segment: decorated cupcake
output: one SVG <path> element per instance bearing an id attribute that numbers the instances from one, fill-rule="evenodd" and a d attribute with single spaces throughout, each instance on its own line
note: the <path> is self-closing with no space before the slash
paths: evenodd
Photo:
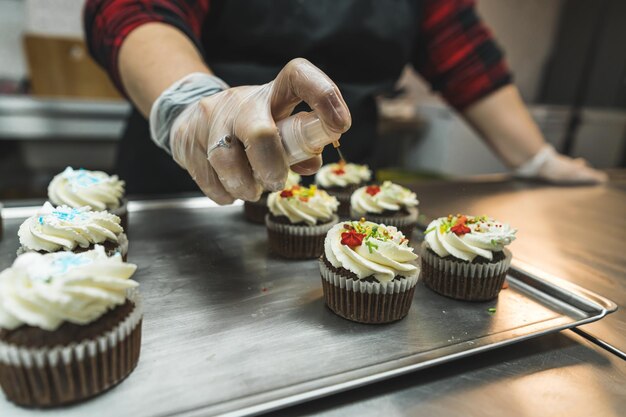
<path id="1" fill-rule="evenodd" d="M 418 210 L 417 209 L 418 201 L 415 194 L 408 189 L 386 180 L 381 186 L 375 185 L 365 186 L 357 189 L 351 196 L 351 217 L 357 219 L 363 217 L 370 221 L 396 227 L 409 239 L 417 223 Z"/>
<path id="2" fill-rule="evenodd" d="M 17 252 L 20 253 L 33 251 L 41 253 L 48 253 L 62 251 L 72 251 L 77 253 L 92 249 L 97 244 L 103 245 L 109 257 L 119 252 L 125 260 L 128 249 L 128 241 L 120 222 L 120 217 L 104 211 L 98 212 L 90 211 L 88 207 L 72 208 L 65 206 L 54 207 L 47 201 L 37 214 L 25 220 L 18 230 L 18 234 L 21 247 Z"/>
<path id="3" fill-rule="evenodd" d="M 456 299 L 474 301 L 490 300 L 496 297 L 501 289 L 512 259 L 512 253 L 504 247 L 515 239 L 516 229 L 485 216 L 469 216 L 457 214 L 437 219 L 430 223 L 425 233 L 425 240 L 422 245 L 422 267 L 424 283 L 435 292 Z"/>
<path id="4" fill-rule="evenodd" d="M 247 220 L 253 223 L 264 224 L 265 222 L 265 216 L 268 214 L 267 199 L 269 192 L 264 192 L 258 201 L 254 202 L 244 201 L 244 215 Z M 288 189 L 295 185 L 300 184 L 301 179 L 300 175 L 290 170 L 284 188 Z"/>
<path id="5" fill-rule="evenodd" d="M 350 196 L 357 188 L 369 182 L 371 178 L 372 174 L 368 166 L 342 162 L 324 165 L 318 172 L 315 177 L 315 181 L 318 186 L 337 198 L 340 204 L 338 212 L 340 216 L 347 217 L 350 215 Z"/>
<path id="6" fill-rule="evenodd" d="M 81 169 L 75 170 L 68 166 L 64 171 L 53 178 L 48 187 L 48 193 L 49 201 L 55 206 L 67 206 L 71 208 L 80 208 L 88 205 L 93 211 L 102 211 L 106 210 L 120 217 L 122 227 L 127 231 L 128 225 L 127 203 L 124 197 L 125 189 L 125 182 L 119 179 L 117 175 L 110 176 L 104 172 Z"/>
<path id="7" fill-rule="evenodd" d="M 11 267 L 0 273 L 0 386 L 8 400 L 20 405 L 30 407 L 51 407 L 80 401 L 98 394 L 119 383 L 135 368 L 140 355 L 142 312 L 140 302 L 134 289 L 138 284 L 130 278 L 136 270 L 136 265 L 124 263 L 119 255 L 108 258 L 103 247 L 97 244 L 93 250 L 77 254 L 70 252 L 59 252 L 50 254 L 28 253 L 20 255 Z"/>
<path id="8" fill-rule="evenodd" d="M 406 316 L 410 308 L 420 271 L 416 261 L 417 257 L 407 238 L 396 227 L 362 221 L 351 221 L 339 223 L 331 228 L 326 237 L 324 244 L 324 253 L 320 259 L 320 266 L 325 302 L 330 309 L 340 316 L 356 322 L 378 324 L 396 321 Z"/>
<path id="9" fill-rule="evenodd" d="M 339 221 L 336 214 L 338 203 L 335 197 L 329 196 L 325 191 L 317 189 L 314 185 L 307 187 L 296 185 L 279 192 L 271 193 L 268 197 L 268 206 L 269 212 L 266 216 L 266 223 L 268 234 L 269 246 L 272 251 L 282 257 L 293 259 L 307 259 L 319 257 L 323 250 L 324 238 L 329 229 Z"/>

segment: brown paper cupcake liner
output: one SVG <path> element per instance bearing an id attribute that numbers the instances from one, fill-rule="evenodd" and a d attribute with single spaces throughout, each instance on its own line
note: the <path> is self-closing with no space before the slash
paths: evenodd
<path id="1" fill-rule="evenodd" d="M 268 213 L 267 202 L 267 195 L 265 192 L 258 201 L 254 202 L 245 201 L 243 207 L 244 205 L 244 216 L 247 221 L 258 224 L 265 224 L 265 217 Z"/>
<path id="2" fill-rule="evenodd" d="M 360 213 L 351 208 L 350 211 L 350 218 L 356 220 L 362 217 L 369 221 L 380 224 L 384 224 L 388 226 L 393 226 L 400 230 L 406 238 L 410 239 L 417 223 L 418 211 L 415 207 L 408 208 L 409 214 L 402 216 L 393 217 L 387 216 L 382 216 L 371 213 Z"/>
<path id="3" fill-rule="evenodd" d="M 334 225 L 338 223 L 338 218 L 335 214 L 331 221 L 322 225 L 308 226 L 294 225 L 278 223 L 271 220 L 269 213 L 266 217 L 267 232 L 270 250 L 280 256 L 290 259 L 309 259 L 318 258 L 323 251 L 325 235 Z"/>
<path id="4" fill-rule="evenodd" d="M 508 249 L 504 249 L 505 259 L 495 263 L 475 264 L 458 260 L 444 259 L 428 250 L 426 242 L 422 242 L 421 253 L 423 280 L 427 287 L 440 294 L 454 299 L 470 301 L 486 301 L 497 297 L 502 287 L 512 260 L 512 254 Z"/>
<path id="5" fill-rule="evenodd" d="M 350 278 L 330 269 L 322 258 L 319 262 L 325 301 L 327 306 L 336 314 L 346 319 L 357 322 L 371 324 L 381 324 L 393 322 L 404 318 L 410 309 L 419 275 L 419 272 L 411 277 L 394 280 L 385 283 L 367 282 Z"/>
<path id="6" fill-rule="evenodd" d="M 0 342 L 0 385 L 7 399 L 21 406 L 46 408 L 78 402 L 94 396 L 111 388 L 128 376 L 137 364 L 140 353 L 141 341 L 142 313 L 141 299 L 134 293 L 129 297 L 135 304 L 133 311 L 121 322 L 111 330 L 95 339 L 90 339 L 64 346 L 57 346 L 53 348 L 31 348 Z"/>

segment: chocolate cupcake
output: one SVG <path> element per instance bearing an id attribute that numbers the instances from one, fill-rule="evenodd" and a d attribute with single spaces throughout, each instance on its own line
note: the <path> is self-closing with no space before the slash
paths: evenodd
<path id="1" fill-rule="evenodd" d="M 417 256 L 412 247 L 408 246 L 408 239 L 396 228 L 362 220 L 343 222 L 334 226 L 327 234 L 324 245 L 324 253 L 320 260 L 320 267 L 325 303 L 334 313 L 349 320 L 362 323 L 377 324 L 388 323 L 402 319 L 408 314 L 413 298 L 420 271 L 416 262 Z"/>
<path id="2" fill-rule="evenodd" d="M 365 186 L 357 189 L 351 196 L 351 218 L 356 219 L 363 217 L 367 220 L 377 223 L 381 223 L 389 226 L 393 226 L 400 230 L 409 240 L 417 223 L 418 211 L 416 207 L 419 204 L 415 194 L 408 189 L 386 180 L 381 186 L 375 185 Z"/>
<path id="3" fill-rule="evenodd" d="M 502 287 L 512 259 L 512 253 L 504 247 L 515 239 L 516 229 L 485 216 L 467 216 L 458 214 L 437 219 L 430 223 L 426 231 L 421 253 L 423 277 L 426 286 L 438 293 L 451 298 L 470 301 L 484 301 L 496 298 Z"/>
<path id="4" fill-rule="evenodd" d="M 124 196 L 125 190 L 125 182 L 119 179 L 117 175 L 111 176 L 104 172 L 81 169 L 75 170 L 68 166 L 64 171 L 53 178 L 48 187 L 48 193 L 49 201 L 55 206 L 66 206 L 77 209 L 88 205 L 94 211 L 107 211 L 121 218 L 121 224 L 124 230 L 128 230 L 128 219 L 127 202 Z"/>
<path id="5" fill-rule="evenodd" d="M 350 163 L 340 162 L 338 163 L 332 163 L 321 167 L 315 177 L 316 184 L 322 189 L 326 190 L 330 195 L 335 196 L 338 200 L 340 205 L 338 211 L 340 217 L 350 217 L 350 196 L 357 188 L 368 183 L 371 179 L 372 173 L 367 165 L 359 165 Z"/>
<path id="6" fill-rule="evenodd" d="M 310 259 L 319 257 L 323 250 L 324 239 L 329 229 L 339 221 L 336 213 L 338 203 L 335 197 L 329 196 L 324 190 L 318 190 L 316 186 L 306 187 L 297 185 L 279 192 L 271 193 L 268 197 L 269 214 L 266 215 L 266 223 L 270 250 L 280 256 L 291 259 Z"/>
<path id="7" fill-rule="evenodd" d="M 33 251 L 41 253 L 49 253 L 61 251 L 71 251 L 77 253 L 92 249 L 97 244 L 102 244 L 109 256 L 119 253 L 126 259 L 128 248 L 128 240 L 121 225 L 119 217 L 105 211 L 97 212 L 89 211 L 89 207 L 73 208 L 65 206 L 54 207 L 47 201 L 37 214 L 25 220 L 17 231 L 21 245 L 18 254 Z"/>
<path id="8" fill-rule="evenodd" d="M 96 395 L 118 384 L 135 368 L 140 355 L 142 311 L 139 299 L 134 289 L 138 284 L 130 278 L 136 270 L 136 265 L 124 263 L 119 255 L 107 258 L 103 246 L 97 245 L 93 250 L 81 253 L 61 252 L 48 254 L 28 253 L 19 256 L 11 267 L 0 273 L 0 386 L 8 400 L 25 407 L 52 407 L 77 402 Z"/>
<path id="9" fill-rule="evenodd" d="M 269 192 L 264 192 L 258 201 L 254 202 L 244 201 L 244 216 L 246 220 L 253 223 L 264 224 L 265 222 L 265 218 L 268 212 L 267 199 Z M 290 170 L 285 184 L 285 189 L 291 188 L 292 186 L 300 184 L 301 179 L 300 175 Z"/>

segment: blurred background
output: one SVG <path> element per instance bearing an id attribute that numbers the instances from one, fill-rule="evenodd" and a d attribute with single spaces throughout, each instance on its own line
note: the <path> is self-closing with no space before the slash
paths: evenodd
<path id="1" fill-rule="evenodd" d="M 88 56 L 82 38 L 82 0 L 0 0 L 0 199 L 43 197 L 50 178 L 68 165 L 112 172 L 116 144 L 123 129 L 130 106 L 118 94 L 105 75 Z M 560 151 L 573 156 L 582 156 L 599 168 L 625 167 L 626 160 L 626 0 L 478 0 L 478 10 L 505 50 L 517 84 L 547 139 Z M 498 173 L 507 171 L 456 114 L 407 68 L 394 93 L 379 99 L 380 115 L 381 166 L 389 167 L 383 173 L 397 178 L 420 176 L 453 177 Z"/>

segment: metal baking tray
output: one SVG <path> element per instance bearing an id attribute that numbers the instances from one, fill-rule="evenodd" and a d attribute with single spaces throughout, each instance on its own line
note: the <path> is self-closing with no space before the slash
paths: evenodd
<path id="1" fill-rule="evenodd" d="M 243 222 L 241 206 L 216 207 L 206 198 L 193 199 L 130 203 L 129 261 L 140 265 L 136 275 L 145 304 L 142 353 L 139 365 L 128 379 L 107 393 L 79 405 L 45 412 L 46 416 L 101 416 L 120 415 L 149 416 L 226 414 L 233 416 L 251 415 L 324 396 L 498 347 L 598 320 L 617 308 L 613 302 L 594 293 L 516 262 L 508 278 L 509 286 L 495 301 L 478 303 L 459 302 L 435 294 L 419 283 L 410 313 L 402 321 L 387 325 L 365 325 L 347 321 L 335 315 L 324 306 L 317 261 L 285 261 L 267 253 L 265 228 Z M 33 212 L 34 208 L 4 209 L 5 225 L 4 239 L 0 243 L 0 269 L 11 265 L 18 245 L 16 231 L 23 217 Z M 19 409 L 0 397 L 0 415 L 33 416 L 34 411 Z"/>

